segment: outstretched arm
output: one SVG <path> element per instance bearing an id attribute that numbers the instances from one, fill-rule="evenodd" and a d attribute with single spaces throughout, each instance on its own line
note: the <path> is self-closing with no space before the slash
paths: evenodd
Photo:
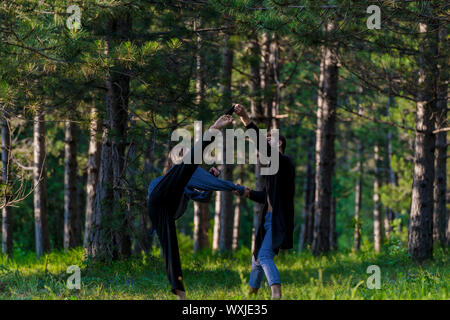
<path id="1" fill-rule="evenodd" d="M 249 188 L 245 188 L 245 190 L 243 194 L 242 195 L 235 191 L 233 192 L 237 195 L 243 196 L 250 199 L 251 200 L 260 203 L 265 204 L 266 198 L 266 189 L 264 186 L 263 190 L 259 191 L 251 190 Z"/>
<path id="2" fill-rule="evenodd" d="M 200 141 L 186 154 L 184 159 L 192 158 L 189 164 L 184 162 L 174 165 L 168 173 L 162 177 L 149 196 L 155 199 L 163 199 L 168 201 L 179 198 L 182 194 L 185 188 L 198 166 L 199 165 L 194 163 L 194 148 L 201 148 L 203 152 L 207 145 L 213 141 Z M 208 129 L 214 129 L 221 130 L 231 123 L 233 119 L 231 115 L 223 115 Z"/>
<path id="3" fill-rule="evenodd" d="M 235 184 L 230 181 L 225 180 L 217 178 L 214 173 L 218 173 L 217 169 L 213 170 L 207 171 L 199 167 L 194 173 L 191 178 L 186 188 L 191 190 L 196 189 L 207 191 L 232 191 L 236 190 L 240 192 L 241 195 L 244 191 L 244 187 Z"/>
<path id="4" fill-rule="evenodd" d="M 236 114 L 240 117 L 241 122 L 247 127 L 252 121 L 250 119 L 246 110 L 243 106 L 239 104 L 235 104 L 234 106 L 234 110 Z"/>
<path id="5" fill-rule="evenodd" d="M 241 121 L 247 129 L 251 129 L 255 130 L 256 134 L 256 147 L 259 152 L 260 142 L 260 138 L 259 129 L 256 124 L 252 121 L 251 120 L 246 110 L 243 106 L 239 104 L 234 104 L 234 109 L 235 113 L 239 116 Z M 267 141 L 267 155 L 270 156 L 271 154 L 271 147 L 269 143 Z"/>

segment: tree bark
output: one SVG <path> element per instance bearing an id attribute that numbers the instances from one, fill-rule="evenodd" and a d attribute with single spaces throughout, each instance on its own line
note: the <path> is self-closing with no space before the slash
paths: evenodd
<path id="1" fill-rule="evenodd" d="M 220 234 L 221 222 L 220 224 L 221 216 L 221 203 L 222 199 L 221 196 L 221 192 L 217 191 L 216 193 L 215 200 L 215 211 L 214 220 L 213 237 L 212 250 L 216 252 L 219 248 L 219 242 Z"/>
<path id="2" fill-rule="evenodd" d="M 5 205 L 2 209 L 2 253 L 10 256 L 13 252 L 13 223 L 12 208 L 8 204 L 11 198 L 10 181 L 10 175 L 11 146 L 10 123 L 5 117 L 2 121 L 1 135 L 2 137 L 2 183 L 4 186 L 4 193 Z"/>
<path id="3" fill-rule="evenodd" d="M 110 199 L 112 199 L 112 192 L 111 183 L 112 179 L 111 162 L 111 143 L 109 137 L 109 126 L 106 125 L 108 121 L 105 119 L 105 127 L 102 136 L 102 142 L 100 162 L 97 186 L 92 221 L 88 236 L 88 241 L 87 252 L 90 257 L 97 259 L 105 259 L 114 255 L 109 246 L 104 247 L 103 244 L 106 241 L 103 229 L 103 214 L 112 212 L 113 207 Z"/>
<path id="4" fill-rule="evenodd" d="M 145 204 L 145 209 L 140 212 L 139 217 L 139 231 L 141 235 L 140 251 L 149 252 L 152 250 L 153 242 L 153 235 L 150 235 L 151 223 L 146 205 Z M 145 151 L 144 164 L 144 174 L 146 181 L 150 181 L 153 168 L 154 153 L 154 149 L 156 141 L 154 136 L 148 141 Z"/>
<path id="5" fill-rule="evenodd" d="M 233 194 L 229 191 L 221 191 L 221 208 L 220 221 L 219 244 L 219 251 L 230 250 L 232 247 L 233 223 Z M 231 106 L 232 102 L 231 86 L 232 82 L 233 50 L 230 46 L 229 35 L 225 35 L 223 45 L 222 68 L 222 80 L 221 87 L 222 101 L 221 101 L 223 109 L 227 109 Z M 222 179 L 233 181 L 233 165 L 224 163 L 222 173 Z M 226 143 L 224 143 L 223 150 L 224 159 L 225 161 L 226 149 Z M 222 133 L 226 133 L 224 129 Z"/>
<path id="6" fill-rule="evenodd" d="M 147 210 L 141 210 L 137 208 L 138 202 L 136 198 L 136 193 L 135 191 L 138 187 L 136 180 L 136 176 L 139 174 L 138 167 L 138 159 L 136 155 L 138 146 L 137 145 L 133 138 L 131 138 L 126 155 L 126 160 L 124 165 L 124 169 L 126 177 L 123 188 L 126 201 L 126 218 L 128 230 L 124 230 L 129 234 L 130 247 L 133 247 L 133 251 L 139 255 L 142 251 L 142 243 L 145 242 L 145 236 L 148 231 L 143 234 L 139 234 L 138 230 L 134 229 L 133 222 L 133 217 L 139 215 L 136 213 L 147 213 Z M 135 125 L 137 119 L 130 115 L 129 120 L 129 124 L 132 129 Z"/>
<path id="7" fill-rule="evenodd" d="M 243 203 L 246 199 L 242 197 L 237 196 L 239 197 L 236 197 L 236 201 L 234 211 L 233 233 L 232 244 L 232 248 L 233 250 L 237 250 L 239 246 L 239 239 L 240 231 L 239 233 L 240 228 L 241 212 Z M 244 171 L 243 170 L 243 165 L 239 165 L 239 177 L 236 183 L 242 185 Z"/>
<path id="8" fill-rule="evenodd" d="M 314 213 L 314 195 L 315 191 L 314 184 L 314 149 L 312 149 L 308 146 L 307 160 L 306 169 L 306 176 L 304 192 L 305 193 L 304 210 L 304 222 L 302 228 L 299 244 L 299 252 L 308 246 L 311 246 L 313 237 Z M 312 137 L 309 141 L 312 147 L 314 147 L 314 140 Z"/>
<path id="9" fill-rule="evenodd" d="M 384 228 L 384 234 L 385 238 L 389 240 L 391 235 L 392 228 L 391 221 L 392 221 L 391 214 L 391 210 L 387 207 L 385 207 L 384 210 L 384 216 L 383 220 Z"/>
<path id="10" fill-rule="evenodd" d="M 232 250 L 237 250 L 239 246 L 239 234 L 241 214 L 242 202 L 242 198 L 240 197 L 236 197 L 236 199 L 234 211 L 233 232 L 232 243 Z"/>
<path id="11" fill-rule="evenodd" d="M 210 222 L 209 218 L 210 214 L 209 207 L 209 203 L 194 202 L 194 253 L 209 247 L 209 240 L 208 235 L 210 226 Z M 200 32 L 197 36 L 196 67 L 196 105 L 200 108 L 204 98 L 204 62 L 202 50 L 203 44 L 202 34 L 201 36 Z M 200 21 L 195 21 L 195 28 L 199 28 Z"/>
<path id="12" fill-rule="evenodd" d="M 50 250 L 50 246 L 48 229 L 47 206 L 46 173 L 46 168 L 45 163 L 46 157 L 45 134 L 46 129 L 45 120 L 45 114 L 43 108 L 39 107 L 36 111 L 34 119 L 33 139 L 34 155 L 33 173 L 34 191 L 34 208 L 35 230 L 36 254 L 39 257 Z"/>
<path id="13" fill-rule="evenodd" d="M 250 95 L 250 100 L 251 118 L 258 124 L 264 117 L 264 112 L 262 107 L 261 94 L 261 77 L 260 73 L 261 57 L 261 49 L 259 45 L 258 37 L 257 33 L 253 33 L 249 39 L 250 63 L 250 70 L 251 74 L 249 91 Z"/>
<path id="14" fill-rule="evenodd" d="M 358 159 L 357 166 L 357 174 L 355 192 L 355 206 L 354 221 L 355 225 L 354 226 L 354 236 L 353 251 L 355 252 L 360 250 L 361 242 L 361 225 L 360 216 L 362 204 L 362 185 L 364 169 L 363 164 L 363 156 L 364 148 L 361 139 L 358 138 L 357 145 L 357 155 Z"/>
<path id="15" fill-rule="evenodd" d="M 270 80 L 273 84 L 273 90 L 275 91 L 271 94 L 272 98 L 271 105 L 271 129 L 279 129 L 280 126 L 278 117 L 280 104 L 281 94 L 280 89 L 281 91 L 280 74 L 279 47 L 276 35 L 274 35 L 270 44 L 270 52 L 269 56 L 270 70 L 271 70 L 270 75 L 274 78 Z"/>
<path id="16" fill-rule="evenodd" d="M 203 41 L 201 33 L 197 33 L 197 39 L 196 62 L 196 103 L 199 107 L 204 97 L 204 62 L 202 50 L 203 45 Z M 200 21 L 195 21 L 194 24 L 194 28 L 196 29 L 200 26 Z"/>
<path id="17" fill-rule="evenodd" d="M 316 134 L 316 147 L 315 208 L 314 231 L 312 247 L 312 251 L 314 255 L 325 254 L 330 250 L 329 242 L 330 224 L 330 217 L 332 194 L 332 182 L 335 159 L 334 145 L 335 135 L 335 124 L 337 100 L 338 65 L 336 55 L 330 47 L 323 46 L 322 51 L 321 70 L 320 75 L 318 95 L 317 125 Z M 334 30 L 334 22 L 329 22 L 327 26 L 327 31 Z"/>
<path id="18" fill-rule="evenodd" d="M 129 233 L 129 216 L 124 205 L 124 196 L 122 188 L 124 175 L 125 151 L 127 144 L 127 133 L 129 87 L 130 78 L 122 72 L 116 72 L 122 67 L 118 66 L 111 69 L 107 81 L 106 112 L 105 127 L 102 139 L 102 148 L 100 164 L 99 179 L 97 186 L 97 194 L 94 213 L 94 221 L 89 238 L 89 244 L 88 253 L 95 259 L 115 259 L 128 257 L 131 253 L 131 241 Z M 131 30 L 131 18 L 129 14 L 123 14 L 117 17 L 110 18 L 107 23 L 107 27 L 111 35 L 115 35 L 121 40 L 125 41 Z M 116 44 L 117 40 L 113 40 L 108 37 L 106 42 L 108 47 Z"/>
<path id="19" fill-rule="evenodd" d="M 373 215 L 373 226 L 374 244 L 374 248 L 375 252 L 379 253 L 381 248 L 382 236 L 381 205 L 379 192 L 381 171 L 381 167 L 379 153 L 379 148 L 378 144 L 375 144 L 374 149 L 375 172 L 373 188 L 373 200 L 374 204 Z"/>
<path id="20" fill-rule="evenodd" d="M 261 38 L 261 66 L 260 70 L 261 88 L 263 94 L 262 99 L 263 116 L 262 120 L 263 120 L 267 129 L 270 129 L 272 125 L 272 116 L 273 88 L 274 79 L 273 70 L 270 63 L 271 59 L 270 49 L 271 45 L 271 36 L 267 32 L 263 32 Z"/>
<path id="21" fill-rule="evenodd" d="M 94 206 L 96 195 L 101 151 L 101 143 L 99 135 L 101 128 L 99 128 L 98 112 L 97 107 L 93 105 L 90 111 L 90 118 L 89 139 L 88 154 L 87 173 L 86 196 L 85 221 L 84 242 L 83 240 L 85 250 L 88 245 L 88 239 L 93 221 Z"/>
<path id="22" fill-rule="evenodd" d="M 434 198 L 433 215 L 433 241 L 440 244 L 443 247 L 447 245 L 446 227 L 448 219 L 446 209 L 446 197 L 447 173 L 446 169 L 447 159 L 447 145 L 446 132 L 438 132 L 435 137 L 436 141 L 435 157 L 434 168 L 435 172 L 433 198 Z M 435 116 L 435 121 L 434 130 L 438 130 L 447 127 L 447 102 L 448 80 L 448 44 L 446 40 L 447 34 L 447 30 L 445 25 L 441 24 L 439 29 L 438 42 L 439 40 L 438 67 L 439 74 L 437 90 L 437 112 Z"/>
<path id="23" fill-rule="evenodd" d="M 408 240 L 408 251 L 413 260 L 420 262 L 432 258 L 433 254 L 433 196 L 435 137 L 432 132 L 434 127 L 434 117 L 436 113 L 436 104 L 433 91 L 433 84 L 435 81 L 436 68 L 434 58 L 437 54 L 436 45 L 436 40 L 434 39 L 435 27 L 429 20 L 427 23 L 419 22 L 419 28 L 423 38 L 418 46 L 420 51 L 419 58 L 418 93 L 416 105 L 416 128 L 414 152 L 414 168 L 411 207 Z"/>
<path id="24" fill-rule="evenodd" d="M 195 202 L 194 203 L 194 252 L 200 251 L 209 247 L 209 239 L 208 235 L 210 226 L 209 219 L 210 214 L 209 207 L 209 203 Z"/>
<path id="25" fill-rule="evenodd" d="M 336 199 L 333 195 L 332 200 L 332 205 L 330 213 L 330 235 L 329 233 L 330 249 L 333 250 L 337 251 L 337 240 L 336 221 Z"/>
<path id="26" fill-rule="evenodd" d="M 77 191 L 77 141 L 78 129 L 76 123 L 69 120 L 65 124 L 65 159 L 64 182 L 64 249 L 68 249 L 76 247 L 80 244 L 81 235 L 81 231 L 79 228 L 79 221 L 80 219 L 78 210 Z"/>
<path id="27" fill-rule="evenodd" d="M 393 153 L 392 146 L 392 132 L 390 128 L 387 128 L 387 165 L 388 183 L 393 187 L 397 186 L 396 176 L 391 164 L 392 162 L 392 157 Z M 392 231 L 392 222 L 399 217 L 398 213 L 393 211 L 391 208 L 387 208 L 386 214 L 389 221 L 389 229 L 387 229 L 389 232 Z M 393 103 L 394 99 L 392 95 L 391 88 L 391 84 L 389 84 L 389 91 L 388 102 L 386 106 L 386 115 L 389 120 L 390 117 L 390 109 Z"/>
<path id="28" fill-rule="evenodd" d="M 233 207 L 233 194 L 229 191 L 221 191 L 221 207 L 220 222 L 219 245 L 219 250 L 223 251 L 232 249 L 233 231 L 234 212 Z M 224 169 L 222 171 L 222 179 L 230 181 L 233 181 L 233 173 L 231 165 L 224 165 Z"/>

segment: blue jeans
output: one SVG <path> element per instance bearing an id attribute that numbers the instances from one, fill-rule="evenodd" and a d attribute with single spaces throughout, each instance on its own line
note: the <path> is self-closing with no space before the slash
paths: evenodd
<path id="1" fill-rule="evenodd" d="M 263 277 L 265 275 L 267 279 L 269 286 L 271 286 L 274 284 L 281 284 L 278 270 L 273 261 L 275 254 L 272 248 L 272 212 L 267 212 L 265 216 L 265 220 L 264 227 L 266 232 L 260 249 L 258 253 L 258 257 L 256 260 L 252 254 L 252 265 L 249 282 L 249 286 L 255 289 L 260 288 Z"/>

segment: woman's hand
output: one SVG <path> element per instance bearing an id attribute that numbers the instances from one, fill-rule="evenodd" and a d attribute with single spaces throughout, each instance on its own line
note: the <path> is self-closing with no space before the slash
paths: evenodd
<path id="1" fill-rule="evenodd" d="M 210 128 L 210 129 L 214 129 L 221 130 L 231 123 L 232 123 L 233 119 L 234 118 L 230 115 L 222 115 Z"/>
<path id="2" fill-rule="evenodd" d="M 250 193 L 250 189 L 246 187 L 245 186 L 245 190 L 243 194 L 241 196 L 238 190 L 233 190 L 233 192 L 235 195 L 244 197 L 249 198 Z M 238 186 L 240 186 L 240 184 L 235 184 Z"/>
<path id="3" fill-rule="evenodd" d="M 234 110 L 235 112 L 240 118 L 242 122 L 246 127 L 251 121 L 248 115 L 246 110 L 243 106 L 239 104 L 235 104 L 234 106 Z"/>
<path id="4" fill-rule="evenodd" d="M 213 174 L 216 178 L 217 177 L 220 175 L 220 171 L 216 168 L 215 167 L 211 167 L 209 171 L 209 173 Z"/>

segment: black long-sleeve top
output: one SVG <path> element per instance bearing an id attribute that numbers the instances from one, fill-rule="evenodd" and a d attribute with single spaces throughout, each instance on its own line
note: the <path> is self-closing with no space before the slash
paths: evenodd
<path id="1" fill-rule="evenodd" d="M 251 191 L 249 196 L 251 200 L 265 204 L 263 214 L 260 218 L 260 222 L 257 230 L 254 255 L 256 259 L 263 240 L 265 235 L 264 223 L 265 219 L 265 214 L 268 208 L 267 197 L 269 197 L 272 208 L 272 248 L 277 254 L 280 249 L 291 249 L 293 245 L 294 215 L 295 174 L 295 169 L 290 158 L 279 151 L 279 168 L 276 174 L 266 176 L 265 187 L 260 191 Z M 257 148 L 259 148 L 259 131 L 257 126 L 252 121 L 245 129 L 254 129 L 258 135 Z M 270 157 L 270 147 L 268 144 L 267 149 Z"/>

